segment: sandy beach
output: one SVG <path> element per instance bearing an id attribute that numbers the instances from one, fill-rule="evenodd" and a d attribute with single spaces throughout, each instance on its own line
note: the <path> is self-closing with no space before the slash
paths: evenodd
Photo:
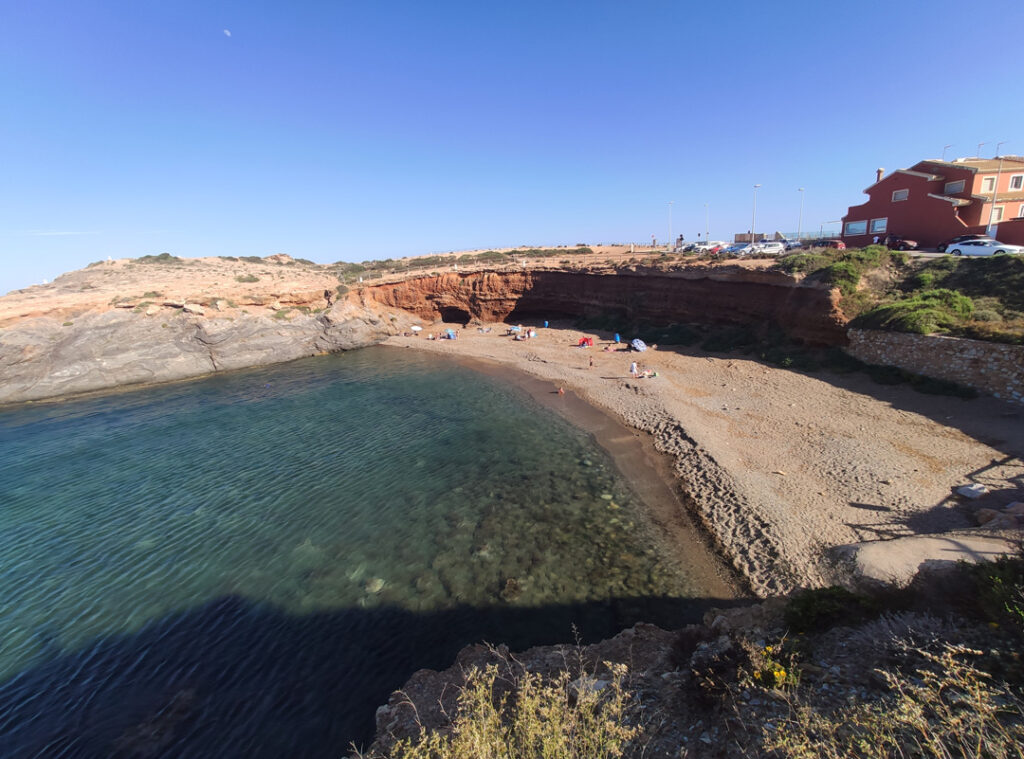
<path id="1" fill-rule="evenodd" d="M 1024 482 L 1024 411 L 989 397 L 970 400 L 921 394 L 906 386 L 880 386 L 864 374 L 804 373 L 776 368 L 741 355 L 706 354 L 696 349 L 675 346 L 629 354 L 603 333 L 583 332 L 561 325 L 539 330 L 536 338 L 517 342 L 505 334 L 507 325 L 495 323 L 487 334 L 475 326 L 443 325 L 460 331 L 458 340 L 427 340 L 427 333 L 439 333 L 442 324 L 424 325 L 423 337 L 393 336 L 386 345 L 438 352 L 521 371 L 547 382 L 550 403 L 570 403 L 576 397 L 611 414 L 638 434 L 649 433 L 653 446 L 665 456 L 679 497 L 703 528 L 706 538 L 760 596 L 770 596 L 804 586 L 823 586 L 847 579 L 849 568 L 836 558 L 837 546 L 974 528 L 973 509 L 1014 500 Z M 983 483 L 991 494 L 969 505 L 953 495 L 953 488 L 968 482 Z M 633 359 L 658 377 L 632 378 L 628 372 Z M 576 348 L 580 336 L 594 337 L 594 348 Z"/>

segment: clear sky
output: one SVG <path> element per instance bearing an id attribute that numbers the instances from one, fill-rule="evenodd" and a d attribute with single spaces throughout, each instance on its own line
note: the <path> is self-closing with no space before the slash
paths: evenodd
<path id="1" fill-rule="evenodd" d="M 796 230 L 804 186 L 803 230 L 837 220 L 873 181 L 876 167 L 902 168 L 924 158 L 951 157 L 995 152 L 1024 153 L 1024 81 L 1017 59 L 1024 8 L 1011 2 L 736 2 L 602 1 L 290 0 L 0 0 L 0 293 L 42 281 L 95 260 L 167 252 L 180 256 L 289 254 L 322 262 L 392 257 L 482 247 L 666 240 L 671 205 L 673 233 L 692 241 L 704 228 L 707 202 L 713 240 L 749 229 L 756 182 L 758 231 Z"/>

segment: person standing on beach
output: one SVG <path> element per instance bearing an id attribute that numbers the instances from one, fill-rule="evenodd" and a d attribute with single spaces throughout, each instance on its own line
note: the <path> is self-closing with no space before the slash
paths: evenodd
<path id="1" fill-rule="evenodd" d="M 638 366 L 636 361 L 632 361 L 630 365 L 630 373 L 633 378 L 636 378 L 638 375 Z"/>
<path id="2" fill-rule="evenodd" d="M 589 367 L 587 368 L 593 368 L 594 364 L 594 361 L 592 355 L 589 359 Z"/>

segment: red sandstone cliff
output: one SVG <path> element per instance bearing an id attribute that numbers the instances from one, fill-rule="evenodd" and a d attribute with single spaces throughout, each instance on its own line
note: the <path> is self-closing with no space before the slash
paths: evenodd
<path id="1" fill-rule="evenodd" d="M 412 312 L 423 319 L 507 321 L 588 317 L 611 315 L 663 323 L 685 322 L 751 325 L 776 325 L 793 337 L 817 345 L 845 344 L 845 320 L 838 308 L 835 292 L 820 285 L 802 282 L 781 272 L 724 266 L 690 267 L 676 272 L 642 268 L 619 270 L 566 271 L 553 269 L 514 271 L 458 272 L 419 277 L 365 288 L 362 292 L 365 301 Z"/>

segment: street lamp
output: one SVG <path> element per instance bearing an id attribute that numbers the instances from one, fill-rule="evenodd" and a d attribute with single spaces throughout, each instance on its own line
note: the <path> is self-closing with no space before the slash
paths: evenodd
<path id="1" fill-rule="evenodd" d="M 704 204 L 706 217 L 705 222 L 705 242 L 709 242 L 709 205 L 706 201 Z"/>
<path id="2" fill-rule="evenodd" d="M 982 142 L 978 144 L 977 149 L 976 157 L 980 158 L 980 151 L 981 147 L 988 143 L 986 142 Z"/>
<path id="3" fill-rule="evenodd" d="M 672 227 L 672 207 L 675 201 L 668 201 L 668 239 L 670 250 L 673 246 Z"/>
<path id="4" fill-rule="evenodd" d="M 752 221 L 750 233 L 750 244 L 753 245 L 755 241 L 756 211 L 756 198 L 757 190 L 761 185 L 756 183 L 753 187 L 753 200 Z"/>
<path id="5" fill-rule="evenodd" d="M 1002 141 L 998 143 L 997 144 L 997 145 L 995 153 L 995 157 L 998 158 L 1000 157 L 1000 149 L 1002 144 L 1005 144 L 1006 141 Z"/>
<path id="6" fill-rule="evenodd" d="M 943 146 L 943 150 L 942 157 L 942 161 L 945 161 L 945 158 L 946 150 L 954 145 L 951 144 Z"/>
<path id="7" fill-rule="evenodd" d="M 801 199 L 800 206 L 800 212 L 798 222 L 798 228 L 797 237 L 798 241 L 801 237 L 802 225 L 802 217 L 804 200 L 804 196 L 805 188 L 800 187 L 798 190 Z"/>

